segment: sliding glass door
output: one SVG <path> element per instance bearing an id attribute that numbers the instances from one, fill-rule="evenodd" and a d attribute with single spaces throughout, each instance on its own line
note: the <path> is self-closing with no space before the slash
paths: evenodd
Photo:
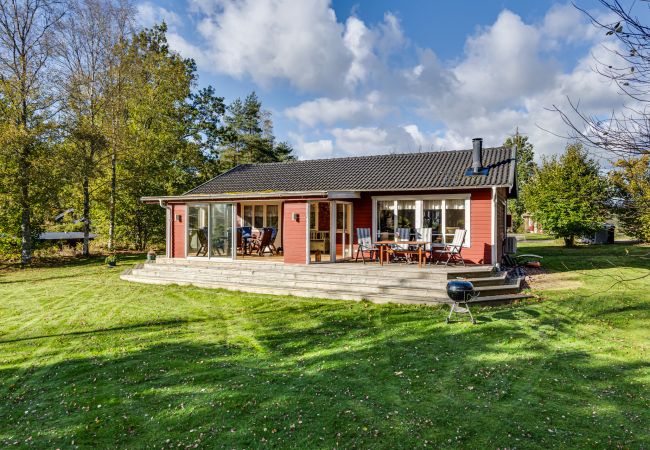
<path id="1" fill-rule="evenodd" d="M 188 205 L 187 238 L 187 257 L 220 258 L 233 258 L 233 203 L 215 203 L 213 204 L 200 204 Z"/>
<path id="2" fill-rule="evenodd" d="M 210 252 L 210 256 L 214 258 L 233 258 L 233 230 L 232 226 L 233 218 L 233 208 L 232 204 L 212 204 L 210 208 L 211 209 L 210 222 L 210 241 L 211 245 Z"/>
<path id="3" fill-rule="evenodd" d="M 336 260 L 343 260 L 352 256 L 352 236 L 351 232 L 352 226 L 352 205 L 348 203 L 342 203 L 336 202 Z"/>
<path id="4" fill-rule="evenodd" d="M 187 257 L 208 257 L 208 225 L 209 219 L 208 215 L 209 205 L 188 205 L 187 249 Z"/>

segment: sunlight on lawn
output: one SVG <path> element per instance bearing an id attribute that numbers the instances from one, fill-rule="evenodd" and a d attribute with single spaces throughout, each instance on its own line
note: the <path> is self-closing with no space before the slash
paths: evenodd
<path id="1" fill-rule="evenodd" d="M 565 250 L 536 243 L 520 250 L 543 253 L 546 268 L 573 267 L 573 272 L 550 274 L 532 290 L 542 298 L 510 306 L 477 308 L 478 326 L 465 322 L 445 325 L 446 307 L 390 305 L 255 295 L 186 287 L 134 285 L 118 279 L 120 269 L 111 272 L 99 263 L 0 272 L 0 442 L 3 446 L 70 447 L 192 446 L 325 448 L 340 447 L 512 447 L 543 448 L 642 447 L 648 444 L 650 369 L 648 362 L 649 279 L 640 279 L 608 290 L 608 277 L 585 279 L 583 273 L 615 271 L 634 276 L 649 268 L 645 262 L 627 259 L 621 247 Z M 608 268 L 605 259 L 616 261 L 624 269 Z"/>

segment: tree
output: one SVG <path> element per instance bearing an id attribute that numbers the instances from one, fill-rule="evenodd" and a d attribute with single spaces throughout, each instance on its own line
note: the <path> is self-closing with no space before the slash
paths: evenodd
<path id="1" fill-rule="evenodd" d="M 269 113 L 263 110 L 261 102 L 253 91 L 245 100 L 235 99 L 226 109 L 224 120 L 225 125 L 222 135 L 222 148 L 220 154 L 220 170 L 225 171 L 239 164 L 287 161 L 293 159 L 292 149 L 288 143 L 284 142 L 276 145 L 273 133 L 273 124 Z"/>
<path id="2" fill-rule="evenodd" d="M 509 200 L 508 207 L 512 217 L 512 226 L 513 230 L 518 230 L 523 224 L 523 215 L 526 211 L 525 200 L 525 187 L 532 177 L 535 171 L 536 167 L 534 160 L 534 150 L 533 146 L 528 140 L 528 136 L 521 135 L 517 132 L 513 137 L 508 137 L 502 146 L 510 148 L 515 145 L 516 151 L 517 168 L 516 172 L 518 191 L 519 193 L 518 198 Z"/>
<path id="3" fill-rule="evenodd" d="M 53 0 L 1 0 L 0 5 L 0 94 L 4 104 L 2 129 L 5 142 L 1 151 L 9 153 L 8 158 L 14 165 L 15 170 L 8 170 L 3 176 L 9 177 L 4 181 L 17 188 L 9 190 L 8 194 L 17 205 L 20 215 L 21 261 L 23 265 L 31 263 L 32 253 L 32 208 L 34 200 L 34 161 L 40 157 L 51 128 L 52 107 L 56 101 L 51 80 L 53 45 L 57 25 L 63 16 L 63 10 L 60 2 Z"/>
<path id="4" fill-rule="evenodd" d="M 614 195 L 617 200 L 614 209 L 623 230 L 627 234 L 646 242 L 650 241 L 650 154 L 641 157 L 625 160 L 621 159 L 615 164 L 616 170 L 610 171 L 610 179 L 614 189 Z"/>
<path id="5" fill-rule="evenodd" d="M 595 60 L 597 72 L 615 84 L 628 103 L 622 110 L 607 117 L 601 117 L 587 114 L 580 109 L 579 102 L 569 99 L 570 109 L 565 111 L 554 105 L 554 107 L 570 130 L 570 137 L 589 148 L 596 148 L 616 157 L 628 158 L 650 154 L 650 109 L 646 108 L 650 100 L 650 27 L 642 22 L 650 10 L 650 5 L 646 2 L 633 2 L 627 9 L 617 0 L 599 0 L 601 5 L 610 13 L 603 16 L 613 20 L 604 23 L 585 10 L 578 7 L 604 35 L 611 37 L 613 45 L 607 48 L 618 62 L 614 63 Z"/>
<path id="6" fill-rule="evenodd" d="M 198 94 L 200 99 L 193 97 L 191 89 L 196 79 L 196 66 L 192 60 L 183 58 L 169 49 L 166 37 L 166 26 L 163 24 L 140 32 L 134 36 L 128 47 L 129 81 L 126 88 L 126 110 L 128 114 L 123 152 L 117 164 L 118 180 L 116 211 L 115 237 L 134 244 L 137 249 L 144 249 L 153 237 L 164 236 L 164 210 L 157 206 L 144 205 L 139 199 L 145 195 L 176 194 L 187 190 L 210 177 L 214 165 L 207 149 L 213 142 L 215 129 L 207 127 L 208 122 L 218 128 L 219 99 L 211 88 Z M 100 212 L 105 218 L 107 212 Z M 202 105 L 195 108 L 194 103 Z"/>
<path id="7" fill-rule="evenodd" d="M 567 145 L 566 152 L 560 157 L 544 158 L 541 167 L 536 170 L 532 178 L 524 188 L 526 207 L 533 217 L 543 228 L 559 238 L 563 238 L 566 246 L 573 246 L 575 237 L 590 234 L 601 228 L 607 216 L 607 204 L 609 193 L 607 182 L 599 173 L 599 165 L 589 157 L 580 144 Z"/>
<path id="8" fill-rule="evenodd" d="M 69 13 L 64 23 L 66 33 L 59 42 L 59 50 L 64 67 L 60 81 L 65 99 L 63 111 L 65 126 L 70 145 L 66 147 L 71 154 L 69 159 L 71 182 L 80 184 L 82 195 L 83 222 L 84 226 L 83 255 L 89 255 L 89 237 L 91 226 L 91 192 L 93 180 L 99 177 L 105 168 L 106 155 L 111 147 L 115 158 L 117 140 L 115 134 L 117 126 L 116 119 L 120 112 L 120 99 L 112 97 L 119 94 L 121 80 L 115 80 L 116 53 L 125 36 L 130 10 L 127 3 L 116 3 L 112 0 L 69 0 Z"/>

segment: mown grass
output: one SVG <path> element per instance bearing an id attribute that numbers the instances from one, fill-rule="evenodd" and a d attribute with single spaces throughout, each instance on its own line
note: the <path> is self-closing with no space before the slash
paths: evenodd
<path id="1" fill-rule="evenodd" d="M 131 260 L 112 271 L 97 260 L 71 260 L 62 265 L 0 272 L 0 446 L 41 448 L 108 447 L 295 448 L 506 448 L 646 448 L 650 446 L 650 364 L 649 360 L 650 278 L 614 283 L 617 277 L 636 278 L 650 270 L 650 260 L 625 255 L 625 249 L 619 246 L 567 249 L 538 244 L 519 250 L 544 254 L 546 265 L 561 272 L 540 277 L 537 292 L 544 298 L 517 305 L 479 310 L 479 326 L 463 322 L 447 325 L 443 321 L 447 309 L 262 296 L 176 286 L 162 287 L 120 282 L 119 273 Z M 649 248 L 631 247 L 633 253 L 648 253 Z"/>

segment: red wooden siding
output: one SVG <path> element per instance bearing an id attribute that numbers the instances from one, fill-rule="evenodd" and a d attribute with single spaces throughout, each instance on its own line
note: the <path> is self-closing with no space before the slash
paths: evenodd
<path id="1" fill-rule="evenodd" d="M 492 236 L 492 189 L 474 189 L 466 192 L 471 194 L 470 205 L 470 247 L 463 249 L 462 255 L 467 262 L 486 264 L 491 264 Z M 281 205 L 282 225 L 282 245 L 284 253 L 284 262 L 294 264 L 305 264 L 307 257 L 307 229 L 308 223 L 307 200 L 294 200 L 285 202 Z M 372 196 L 411 195 L 458 193 L 462 191 L 416 191 L 410 192 L 398 191 L 396 192 L 382 192 L 362 193 L 360 199 L 353 199 L 353 217 L 351 234 L 356 252 L 356 228 L 372 228 Z M 172 208 L 173 223 L 172 232 L 172 257 L 179 258 L 185 258 L 185 232 L 186 206 L 182 204 L 174 204 Z M 498 207 L 500 200 L 497 204 L 497 218 L 499 227 L 497 231 L 497 261 L 501 256 L 501 242 L 505 234 L 505 224 L 503 218 L 503 208 Z M 504 188 L 498 191 L 499 200 L 506 198 L 507 192 Z M 323 209 L 319 219 L 323 220 L 330 214 Z M 241 209 L 238 204 L 238 226 L 241 222 Z M 294 212 L 300 216 L 298 222 L 291 219 Z M 337 239 L 337 250 L 340 250 L 340 239 Z M 329 217 L 326 223 L 322 224 L 329 229 Z M 181 221 L 175 219 L 180 213 Z"/>
<path id="2" fill-rule="evenodd" d="M 176 258 L 185 258 L 185 232 L 186 210 L 186 205 L 182 204 L 171 205 L 172 209 L 172 215 L 173 223 L 171 237 L 172 242 L 171 245 L 172 250 L 171 257 Z M 180 221 L 176 219 L 180 215 Z"/>
<path id="3" fill-rule="evenodd" d="M 491 189 L 477 189 L 470 191 L 470 247 L 463 249 L 462 254 L 465 260 L 472 263 L 491 264 Z M 356 250 L 356 228 L 372 228 L 372 196 L 408 195 L 421 195 L 432 194 L 431 191 L 420 191 L 410 192 L 399 191 L 395 192 L 384 192 L 362 193 L 360 198 L 353 201 L 353 235 Z M 435 195 L 443 195 L 447 193 L 457 193 L 461 191 L 436 191 Z"/>
<path id="4" fill-rule="evenodd" d="M 470 241 L 471 247 L 463 249 L 462 254 L 464 259 L 475 263 L 484 264 L 491 264 L 492 236 L 492 227 L 491 223 L 492 211 L 492 193 L 490 188 L 484 190 L 476 190 L 471 192 L 470 207 Z"/>
<path id="5" fill-rule="evenodd" d="M 307 253 L 307 227 L 308 221 L 307 206 L 307 202 L 285 202 L 283 210 L 283 240 L 284 262 L 291 264 L 306 264 Z M 298 220 L 294 221 L 292 217 L 293 213 L 298 214 Z"/>

